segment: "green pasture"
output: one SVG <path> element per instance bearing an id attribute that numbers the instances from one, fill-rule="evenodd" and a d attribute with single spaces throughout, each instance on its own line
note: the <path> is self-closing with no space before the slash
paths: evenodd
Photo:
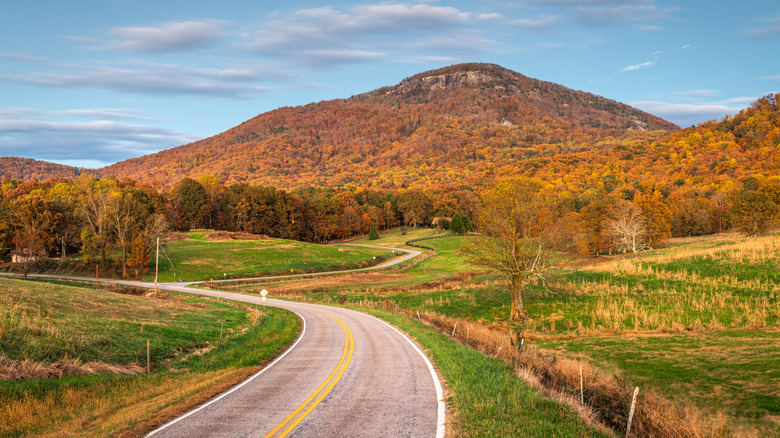
<path id="1" fill-rule="evenodd" d="M 29 360 L 48 364 L 64 359 L 79 359 L 81 363 L 96 361 L 117 365 L 137 364 L 146 367 L 146 344 L 150 343 L 151 375 L 100 375 L 68 376 L 58 379 L 0 380 L 0 429 L 11 436 L 36 436 L 55 433 L 60 428 L 73 427 L 95 436 L 112 436 L 158 414 L 161 407 L 174 407 L 203 392 L 213 391 L 212 387 L 234 379 L 275 356 L 295 338 L 300 329 L 299 319 L 292 313 L 270 308 L 259 311 L 245 305 L 186 295 L 171 294 L 163 298 L 152 298 L 82 287 L 0 278 L 0 356 L 16 361 Z M 162 396 L 158 391 L 170 391 L 169 387 L 178 387 L 187 393 Z M 118 413 L 128 410 L 135 412 L 120 419 Z M 89 410 L 105 411 L 101 416 Z"/>
<path id="2" fill-rule="evenodd" d="M 277 275 L 347 269 L 376 264 L 378 260 L 390 259 L 393 255 L 391 251 L 351 246 L 331 245 L 321 245 L 281 239 L 255 240 L 228 240 L 212 241 L 205 238 L 206 232 L 190 232 L 190 239 L 167 242 L 160 256 L 158 280 L 162 282 L 185 281 L 195 281 L 228 277 Z M 144 277 L 148 282 L 154 279 L 154 265 Z"/>

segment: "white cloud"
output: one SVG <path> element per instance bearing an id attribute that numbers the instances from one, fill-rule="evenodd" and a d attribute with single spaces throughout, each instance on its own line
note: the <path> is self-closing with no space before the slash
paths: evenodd
<path id="1" fill-rule="evenodd" d="M 758 27 L 748 30 L 748 35 L 759 38 L 772 38 L 780 36 L 780 14 L 779 16 L 762 18 L 757 21 L 768 24 L 768 26 Z"/>
<path id="2" fill-rule="evenodd" d="M 113 29 L 110 33 L 121 39 L 112 45 L 119 49 L 137 52 L 167 52 L 191 49 L 213 44 L 226 36 L 221 30 L 224 22 L 213 20 L 187 21 L 166 23 L 156 27 L 122 27 Z"/>
<path id="3" fill-rule="evenodd" d="M 719 90 L 707 89 L 698 89 L 694 90 L 689 90 L 676 93 L 676 94 L 691 98 L 697 99 L 708 98 L 714 97 L 715 95 L 719 94 Z"/>
<path id="4" fill-rule="evenodd" d="M 256 68 L 204 68 L 170 64 L 146 63 L 131 63 L 117 66 L 90 65 L 60 65 L 60 71 L 53 73 L 21 72 L 10 73 L 0 71 L 0 79 L 22 84 L 60 88 L 98 88 L 130 93 L 162 95 L 195 95 L 225 98 L 246 98 L 260 95 L 269 90 L 266 86 L 257 85 L 259 81 L 274 78 L 284 78 L 285 74 L 270 69 Z"/>
<path id="5" fill-rule="evenodd" d="M 754 101 L 755 97 L 736 97 L 730 99 L 718 102 L 700 103 L 696 104 L 690 103 L 674 103 L 658 101 L 644 101 L 630 102 L 629 104 L 635 107 L 673 122 L 681 126 L 688 126 L 704 122 L 713 119 L 717 120 L 721 119 L 728 114 L 736 114 L 750 103 Z"/>
<path id="6" fill-rule="evenodd" d="M 575 8 L 575 15 L 580 22 L 590 25 L 599 26 L 610 25 L 632 21 L 634 22 L 664 19 L 668 17 L 676 8 L 660 8 L 652 1 L 633 1 L 621 2 L 587 2 L 590 4 L 599 4 L 596 6 L 583 6 Z"/>
<path id="7" fill-rule="evenodd" d="M 511 22 L 514 25 L 518 26 L 525 31 L 537 33 L 545 33 L 550 32 L 551 28 L 559 25 L 562 19 L 561 15 L 551 15 L 549 16 L 539 16 L 532 18 L 518 19 Z"/>
<path id="8" fill-rule="evenodd" d="M 477 19 L 485 21 L 486 20 L 499 20 L 503 18 L 502 14 L 496 13 L 485 13 L 477 16 Z"/>
<path id="9" fill-rule="evenodd" d="M 286 15 L 276 15 L 273 20 L 259 24 L 246 48 L 256 54 L 282 59 L 292 63 L 309 66 L 313 63 L 320 65 L 323 61 L 330 66 L 386 58 L 410 59 L 428 56 L 453 56 L 447 52 L 480 51 L 492 44 L 471 26 L 473 22 L 500 18 L 499 14 L 487 14 L 473 19 L 471 13 L 456 8 L 423 4 L 378 4 L 356 6 L 346 9 L 324 7 L 300 10 Z M 436 50 L 438 53 L 425 53 L 424 50 Z M 413 47 L 418 53 L 407 53 Z"/>
<path id="10" fill-rule="evenodd" d="M 621 72 L 631 71 L 641 69 L 655 64 L 656 63 L 652 61 L 648 61 L 640 64 L 630 65 L 627 66 L 622 69 Z"/>
<path id="11" fill-rule="evenodd" d="M 161 119 L 135 110 L 118 108 L 76 109 L 56 111 L 42 111 L 26 108 L 0 109 L 0 156 L 26 156 L 43 157 L 47 160 L 65 164 L 84 163 L 84 157 L 89 157 L 95 163 L 106 164 L 159 151 L 191 142 L 200 138 L 190 134 L 174 131 L 148 123 Z"/>

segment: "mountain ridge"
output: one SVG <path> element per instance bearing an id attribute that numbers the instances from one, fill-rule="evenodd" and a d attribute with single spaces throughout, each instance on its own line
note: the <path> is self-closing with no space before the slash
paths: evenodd
<path id="1" fill-rule="evenodd" d="M 585 150 L 626 135 L 646 137 L 648 144 L 664 133 L 680 129 L 676 125 L 634 108 L 602 97 L 531 78 L 493 64 L 459 64 L 414 75 L 393 86 L 384 87 L 347 98 L 316 102 L 296 107 L 284 107 L 258 115 L 224 132 L 200 141 L 118 163 L 98 170 L 100 176 L 114 175 L 171 184 L 175 179 L 213 174 L 230 183 L 252 183 L 289 189 L 306 186 L 340 187 L 346 184 L 364 184 L 379 188 L 404 188 L 451 184 L 455 182 L 447 173 L 456 172 L 464 176 L 464 184 L 479 185 L 482 173 L 490 168 L 510 165 L 506 162 L 488 163 L 487 147 L 511 148 L 507 155 L 545 154 L 527 149 L 544 149 L 551 144 L 558 153 Z M 427 181 L 415 181 L 422 172 L 428 175 Z"/>
<path id="2" fill-rule="evenodd" d="M 92 170 L 98 176 L 128 177 L 169 186 L 184 177 L 198 177 L 212 173 L 228 183 L 252 183 L 289 189 L 307 186 L 340 187 L 346 184 L 362 184 L 377 188 L 419 188 L 457 184 L 484 186 L 487 174 L 512 176 L 506 169 L 530 158 L 611 147 L 629 138 L 641 137 L 647 144 L 680 127 L 658 117 L 610 99 L 532 78 L 494 64 L 469 63 L 449 66 L 416 74 L 395 84 L 343 99 L 328 100 L 295 107 L 284 107 L 260 114 L 226 131 L 199 141 Z"/>

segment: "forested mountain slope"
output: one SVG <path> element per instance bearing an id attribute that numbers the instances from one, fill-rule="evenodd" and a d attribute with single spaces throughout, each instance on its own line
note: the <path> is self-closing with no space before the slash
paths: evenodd
<path id="1" fill-rule="evenodd" d="M 538 159 L 596 150 L 606 151 L 619 146 L 645 145 L 678 128 L 669 122 L 626 105 L 601 97 L 530 78 L 493 64 L 462 64 L 415 75 L 395 85 L 345 99 L 320 102 L 293 108 L 287 107 L 264 113 L 221 134 L 187 145 L 119 163 L 100 170 L 102 176 L 114 175 L 171 184 L 186 176 L 216 175 L 227 183 L 243 182 L 287 188 L 314 186 L 339 187 L 350 183 L 377 188 L 421 188 L 454 184 L 481 186 L 493 178 L 517 173 L 538 165 Z"/>

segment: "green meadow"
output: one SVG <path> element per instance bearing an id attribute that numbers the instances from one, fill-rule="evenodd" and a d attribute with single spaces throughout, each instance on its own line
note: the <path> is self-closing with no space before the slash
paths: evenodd
<path id="1" fill-rule="evenodd" d="M 258 309 L 225 301 L 175 294 L 154 298 L 82 287 L 0 278 L 0 373 L 13 375 L 0 381 L 0 436 L 114 436 L 148 430 L 245 378 L 284 349 L 297 335 L 301 324 L 293 314 L 272 308 Z M 146 375 L 147 341 L 150 347 L 150 374 Z M 43 374 L 49 368 L 55 376 Z M 62 377 L 57 376 L 58 370 L 65 371 Z"/>
<path id="2" fill-rule="evenodd" d="M 349 246 L 321 245 L 281 239 L 245 240 L 211 240 L 206 237 L 210 232 L 187 232 L 188 239 L 167 241 L 160 255 L 158 279 L 162 282 L 185 281 L 195 281 L 230 277 L 278 275 L 351 269 L 375 264 L 379 261 L 389 259 L 393 256 L 391 251 Z M 144 278 L 148 280 L 154 280 L 154 266 Z"/>

